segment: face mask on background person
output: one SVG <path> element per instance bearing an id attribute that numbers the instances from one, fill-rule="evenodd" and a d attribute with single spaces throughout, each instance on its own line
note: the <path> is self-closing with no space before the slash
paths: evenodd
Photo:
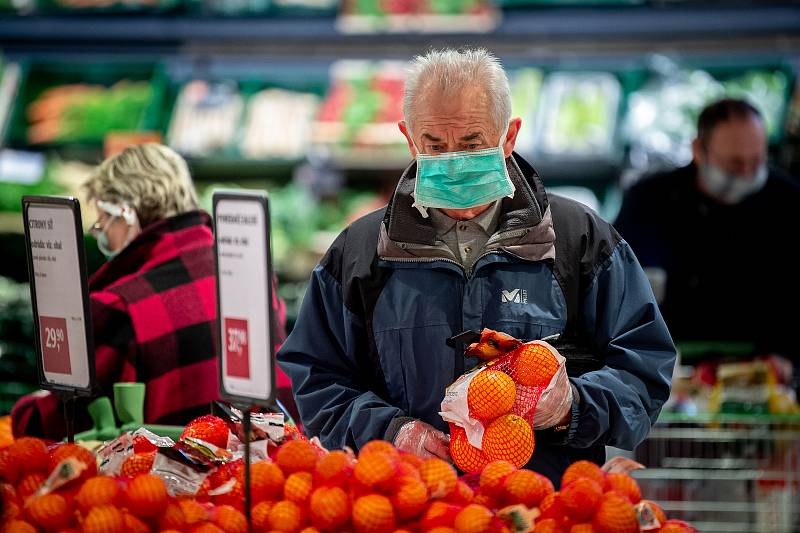
<path id="1" fill-rule="evenodd" d="M 139 232 L 139 227 L 138 218 L 134 210 L 127 204 L 119 205 L 99 200 L 97 202 L 98 208 L 110 215 L 106 223 L 102 227 L 98 222 L 91 227 L 90 232 L 95 238 L 99 249 L 107 259 L 111 259 L 120 253 L 135 237 Z M 108 234 L 108 230 L 117 219 L 122 219 L 128 226 L 127 236 L 122 244 L 118 249 L 114 249 L 110 241 Z"/>
<path id="2" fill-rule="evenodd" d="M 423 154 L 416 146 L 416 175 L 413 206 L 417 208 L 423 216 L 427 218 L 427 208 L 467 209 L 487 204 L 504 197 L 513 197 L 515 188 L 508 175 L 502 146 L 507 134 L 507 129 L 501 136 L 497 147 L 471 151 L 461 151 L 432 155 Z"/>
<path id="3" fill-rule="evenodd" d="M 747 197 L 761 190 L 767 182 L 768 170 L 766 163 L 761 163 L 752 177 L 739 176 L 728 172 L 713 164 L 705 164 L 700 169 L 699 178 L 704 188 L 716 199 L 725 204 L 730 205 L 738 204 Z"/>

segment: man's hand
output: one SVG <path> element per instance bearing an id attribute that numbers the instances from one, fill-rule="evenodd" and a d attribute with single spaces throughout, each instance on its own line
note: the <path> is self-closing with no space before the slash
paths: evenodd
<path id="1" fill-rule="evenodd" d="M 414 454 L 422 458 L 437 457 L 450 462 L 449 443 L 450 437 L 432 426 L 419 420 L 413 420 L 403 425 L 398 432 L 393 443 L 399 450 Z"/>
<path id="2" fill-rule="evenodd" d="M 547 387 L 543 392 L 535 409 L 533 426 L 534 430 L 546 429 L 558 425 L 569 424 L 571 416 L 573 397 L 573 390 L 568 377 L 565 366 L 565 360 L 555 348 L 543 342 L 547 347 L 557 358 L 559 362 L 559 368 Z"/>

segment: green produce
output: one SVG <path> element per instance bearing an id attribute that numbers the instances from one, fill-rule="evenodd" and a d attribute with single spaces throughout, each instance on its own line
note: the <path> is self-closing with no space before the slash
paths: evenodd
<path id="1" fill-rule="evenodd" d="M 96 86 L 79 84 L 55 86 L 42 92 L 27 108 L 27 114 L 29 125 L 27 132 L 28 141 L 32 144 L 82 142 L 102 142 L 106 134 L 111 131 L 130 131 L 140 129 L 145 111 L 153 97 L 148 82 L 121 81 L 111 87 Z"/>

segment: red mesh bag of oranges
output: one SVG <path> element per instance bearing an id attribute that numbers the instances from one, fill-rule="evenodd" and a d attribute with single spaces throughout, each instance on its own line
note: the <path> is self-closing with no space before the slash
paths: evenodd
<path id="1" fill-rule="evenodd" d="M 465 352 L 465 356 L 482 358 L 483 362 L 479 366 L 462 376 L 447 389 L 441 408 L 441 416 L 450 424 L 451 436 L 450 451 L 455 464 L 466 473 L 477 472 L 490 461 L 505 460 L 520 468 L 530 460 L 535 448 L 534 428 L 549 427 L 558 421 L 548 419 L 547 412 L 533 420 L 542 395 L 548 395 L 548 402 L 561 403 L 571 401 L 563 357 L 547 342 L 538 340 L 524 343 L 506 334 L 488 329 L 484 329 L 478 342 L 471 344 Z"/>

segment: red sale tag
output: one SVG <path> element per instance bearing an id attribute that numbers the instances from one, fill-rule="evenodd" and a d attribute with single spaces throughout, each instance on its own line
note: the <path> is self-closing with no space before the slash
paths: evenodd
<path id="1" fill-rule="evenodd" d="M 227 375 L 231 377 L 244 378 L 250 378 L 248 324 L 246 320 L 230 318 L 224 318 L 225 339 L 226 369 Z"/>
<path id="2" fill-rule="evenodd" d="M 62 318 L 40 316 L 40 339 L 42 350 L 44 371 L 63 374 L 71 374 L 71 367 L 69 347 L 67 332 L 66 320 Z"/>

